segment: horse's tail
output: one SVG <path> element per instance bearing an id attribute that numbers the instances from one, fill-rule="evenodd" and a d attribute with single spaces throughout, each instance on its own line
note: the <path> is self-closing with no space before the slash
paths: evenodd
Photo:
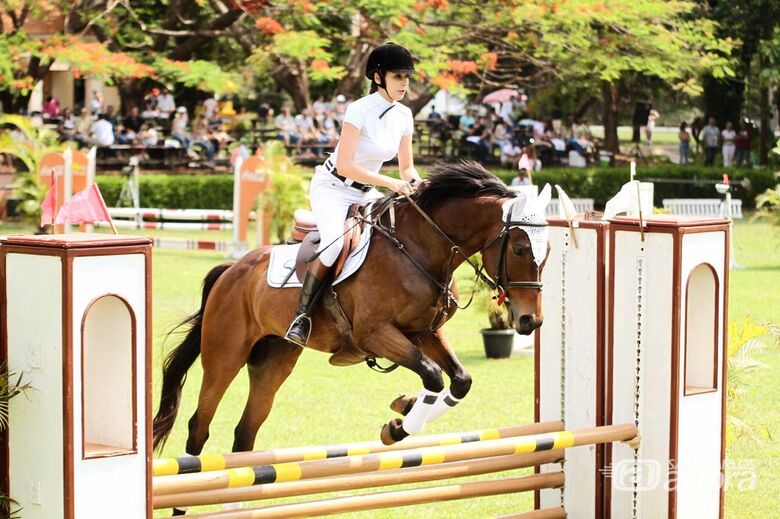
<path id="1" fill-rule="evenodd" d="M 165 359 L 163 366 L 163 377 L 159 408 L 153 422 L 153 448 L 157 450 L 162 449 L 172 429 L 179 407 L 183 386 L 186 380 L 187 372 L 200 354 L 202 322 L 204 310 L 209 294 L 220 276 L 230 267 L 233 263 L 224 263 L 213 268 L 204 278 L 201 305 L 199 310 L 188 317 L 174 328 L 171 332 L 184 325 L 189 325 L 189 329 L 182 343 L 169 353 Z"/>

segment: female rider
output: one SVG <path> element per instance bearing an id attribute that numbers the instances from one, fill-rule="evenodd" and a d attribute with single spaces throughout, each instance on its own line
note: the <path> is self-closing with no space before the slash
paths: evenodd
<path id="1" fill-rule="evenodd" d="M 365 205 L 381 196 L 373 187 L 380 186 L 408 196 L 413 192 L 412 182 L 421 180 L 413 164 L 412 147 L 413 117 L 410 109 L 398 102 L 405 96 L 414 67 L 413 59 L 409 51 L 400 45 L 388 43 L 374 49 L 368 57 L 365 75 L 371 82 L 370 93 L 350 104 L 346 110 L 338 143 L 334 152 L 323 164 L 316 167 L 310 188 L 310 201 L 320 235 L 319 256 L 309 263 L 304 280 L 296 314 L 285 336 L 287 340 L 301 346 L 306 346 L 311 330 L 311 316 L 331 268 L 339 256 L 343 242 L 344 224 L 349 206 L 356 203 Z M 382 164 L 397 155 L 401 179 L 396 179 L 379 173 Z"/>

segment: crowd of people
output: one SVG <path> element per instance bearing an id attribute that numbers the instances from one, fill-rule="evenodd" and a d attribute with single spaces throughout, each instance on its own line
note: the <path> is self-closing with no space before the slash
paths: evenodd
<path id="1" fill-rule="evenodd" d="M 483 163 L 499 163 L 503 167 L 534 172 L 545 166 L 566 164 L 580 166 L 595 162 L 599 143 L 593 136 L 587 122 L 554 110 L 549 116 L 542 117 L 527 109 L 526 96 L 515 95 L 500 103 L 467 106 L 461 115 L 442 115 L 433 106 L 426 117 L 416 121 L 423 134 L 415 137 L 418 142 L 426 141 L 447 157 L 469 157 Z M 211 166 L 218 153 L 239 137 L 234 130 L 236 124 L 227 124 L 236 114 L 231 103 L 219 102 L 214 95 L 209 95 L 195 108 L 192 120 L 187 106 L 177 106 L 173 93 L 163 87 L 150 89 L 139 106 L 128 105 L 120 115 L 113 105 L 106 105 L 100 91 L 94 91 L 87 107 L 63 108 L 55 97 L 47 96 L 41 111 L 30 114 L 34 123 L 55 125 L 60 138 L 84 146 L 113 147 L 121 144 L 139 148 L 166 147 L 181 148 L 191 160 L 200 159 Z M 278 113 L 266 103 L 259 107 L 257 118 L 266 138 L 274 138 L 282 141 L 290 153 L 304 159 L 320 159 L 333 150 L 338 140 L 345 111 L 351 99 L 339 94 L 328 101 L 321 96 L 309 107 L 294 115 L 291 107 L 284 105 Z M 750 166 L 753 129 L 745 120 L 735 129 L 730 121 L 721 130 L 711 116 L 705 125 L 702 117 L 690 124 L 681 122 L 678 133 L 680 165 L 691 163 L 694 147 L 703 149 L 705 166 L 713 166 L 720 151 L 724 167 Z M 652 143 L 653 128 L 649 125 L 645 130 L 648 144 Z M 652 126 L 659 115 L 653 110 Z"/>
<path id="2" fill-rule="evenodd" d="M 41 114 L 31 113 L 32 118 L 40 117 L 42 124 L 54 124 L 61 140 L 75 142 L 82 146 L 111 147 L 117 145 L 126 145 L 136 148 L 151 148 L 155 147 L 182 148 L 191 159 L 204 159 L 207 165 L 212 163 L 217 152 L 233 139 L 223 128 L 224 117 L 235 115 L 231 105 L 220 107 L 214 95 L 208 95 L 197 109 L 195 118 L 191 121 L 188 109 L 184 106 L 177 106 L 173 94 L 167 89 L 154 87 L 143 97 L 142 107 L 129 105 L 121 115 L 113 105 L 105 105 L 100 91 L 94 91 L 88 107 L 77 107 L 73 110 L 62 108 L 56 98 L 50 96 L 45 100 Z"/>
<path id="3" fill-rule="evenodd" d="M 558 164 L 584 165 L 595 160 L 598 143 L 592 134 L 586 121 L 576 119 L 572 114 L 564 119 L 560 111 L 555 111 L 548 117 L 541 117 L 526 109 L 525 97 L 514 96 L 502 103 L 465 108 L 464 115 L 444 118 L 433 107 L 426 121 L 432 137 L 444 146 L 451 140 L 457 156 L 469 155 L 483 163 L 499 161 L 502 166 L 517 167 L 523 158 L 532 170 L 539 170 L 543 166 Z"/>

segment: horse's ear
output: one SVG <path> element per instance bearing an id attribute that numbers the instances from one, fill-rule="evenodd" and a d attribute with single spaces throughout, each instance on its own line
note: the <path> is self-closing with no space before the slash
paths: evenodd
<path id="1" fill-rule="evenodd" d="M 514 202 L 512 208 L 511 221 L 519 221 L 525 212 L 528 201 L 527 196 L 523 193 L 519 193 Z"/>
<path id="2" fill-rule="evenodd" d="M 536 207 L 538 211 L 542 214 L 544 214 L 547 206 L 551 199 L 551 187 L 548 182 L 544 187 L 541 192 L 538 196 L 535 203 L 537 204 Z"/>

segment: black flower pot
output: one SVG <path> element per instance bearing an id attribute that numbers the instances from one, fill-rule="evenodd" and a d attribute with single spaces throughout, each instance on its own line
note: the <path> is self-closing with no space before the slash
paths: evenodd
<path id="1" fill-rule="evenodd" d="M 510 358 L 513 348 L 515 329 L 505 329 L 497 330 L 485 329 L 481 331 L 483 338 L 485 353 L 487 358 Z"/>

